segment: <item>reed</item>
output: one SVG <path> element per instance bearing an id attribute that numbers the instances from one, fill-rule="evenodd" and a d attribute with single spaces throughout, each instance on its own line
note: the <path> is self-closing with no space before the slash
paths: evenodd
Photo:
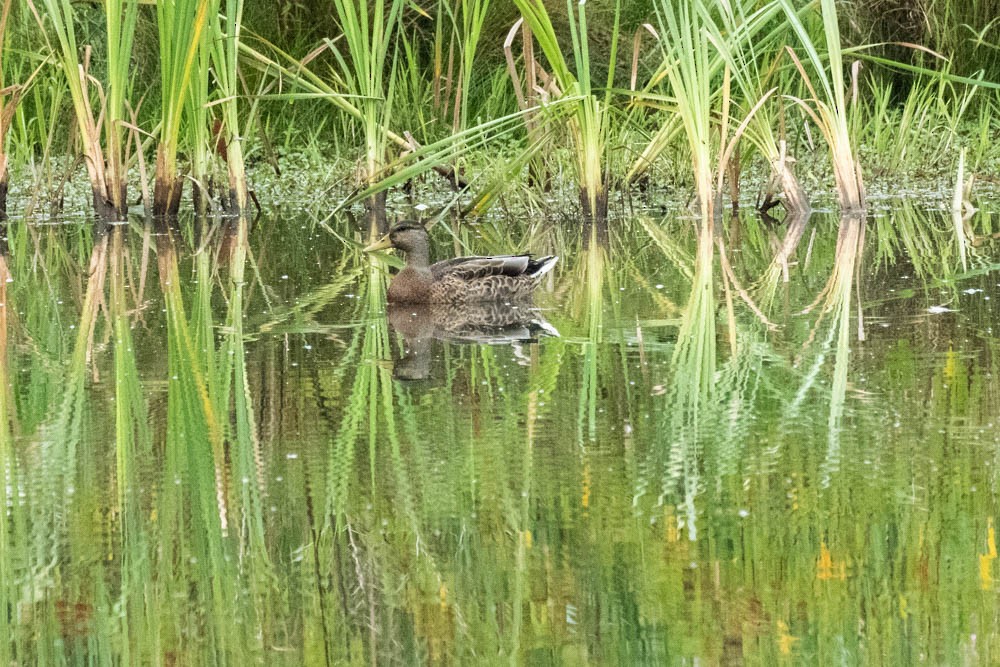
<path id="1" fill-rule="evenodd" d="M 599 222 L 607 218 L 606 164 L 610 147 L 608 139 L 611 129 L 611 102 L 619 33 L 620 3 L 616 0 L 607 81 L 603 96 L 593 84 L 591 74 L 591 57 L 585 1 L 575 4 L 567 1 L 573 63 L 571 68 L 543 0 L 513 0 L 531 33 L 524 35 L 525 39 L 535 38 L 552 71 L 541 75 L 545 77 L 551 76 L 552 83 L 547 86 L 555 97 L 566 95 L 575 98 L 566 111 L 568 128 L 573 151 L 574 164 L 584 219 Z M 533 63 L 525 63 L 526 68 L 535 68 Z"/>
<path id="2" fill-rule="evenodd" d="M 758 129 L 767 120 L 757 116 L 775 90 L 763 91 L 747 69 L 756 61 L 753 52 L 743 53 L 763 30 L 775 12 L 773 3 L 767 3 L 751 15 L 736 15 L 699 0 L 684 0 L 680 2 L 660 2 L 656 6 L 663 63 L 653 81 L 665 78 L 670 88 L 669 104 L 679 120 L 688 145 L 702 225 L 710 225 L 715 215 L 717 203 L 721 196 L 725 176 L 728 171 L 734 192 L 738 189 L 738 170 L 732 169 L 737 144 L 753 121 Z M 745 116 L 730 135 L 733 71 L 747 99 Z M 658 132 L 639 160 L 644 164 L 663 147 L 664 137 Z M 766 132 L 757 132 L 764 147 L 773 144 L 773 137 Z M 776 145 L 770 157 L 780 158 Z"/>
<path id="3" fill-rule="evenodd" d="M 183 121 L 189 107 L 192 89 L 207 91 L 209 73 L 206 67 L 208 61 L 203 55 L 209 23 L 215 20 L 216 14 L 210 14 L 213 4 L 210 0 L 165 0 L 156 4 L 159 46 L 161 98 L 159 131 L 154 181 L 153 212 L 157 215 L 176 215 L 179 210 L 183 181 L 179 173 L 177 161 Z M 207 128 L 195 118 L 195 132 L 207 132 Z M 205 99 L 199 95 L 198 101 Z"/>
<path id="4" fill-rule="evenodd" d="M 759 101 L 770 97 L 774 90 L 771 86 L 779 87 L 784 83 L 780 78 L 779 62 L 782 56 L 781 46 L 787 34 L 787 24 L 780 22 L 774 28 L 775 20 L 781 10 L 776 2 L 759 3 L 738 2 L 733 4 L 723 3 L 717 7 L 717 19 L 705 22 L 709 37 L 718 54 L 728 67 L 746 113 Z M 784 110 L 769 101 L 755 109 L 745 135 L 770 165 L 772 177 L 783 193 L 785 209 L 793 213 L 806 213 L 810 207 L 809 199 L 793 170 L 794 161 L 784 131 Z"/>
<path id="5" fill-rule="evenodd" d="M 850 114 L 837 8 L 834 0 L 820 0 L 819 9 L 822 22 L 822 33 L 818 38 L 814 38 L 790 0 L 778 0 L 813 72 L 811 77 L 794 49 L 787 49 L 810 95 L 808 99 L 790 96 L 791 100 L 801 107 L 818 128 L 830 150 L 840 210 L 847 212 L 864 210 L 866 206 L 861 166 L 856 157 L 856 138 L 851 134 L 849 119 Z M 852 98 L 857 95 L 857 78 L 855 70 Z M 820 85 L 818 91 L 814 83 L 814 77 Z"/>
<path id="6" fill-rule="evenodd" d="M 482 36 L 490 5 L 490 0 L 455 0 L 454 6 L 446 1 L 439 2 L 438 27 L 446 23 L 451 25 L 449 44 L 449 71 L 451 67 L 453 52 L 457 47 L 459 65 L 452 109 L 452 132 L 460 132 L 469 126 L 469 112 L 477 50 Z M 440 76 L 441 50 L 436 44 L 435 53 L 435 74 Z M 448 21 L 444 21 L 440 11 L 442 7 L 447 15 Z M 451 84 L 451 76 L 446 81 Z"/>
<path id="7" fill-rule="evenodd" d="M 90 72 L 90 47 L 80 51 L 74 26 L 75 14 L 71 0 L 40 0 L 40 5 L 59 46 L 53 50 L 55 59 L 66 78 L 82 145 L 84 160 L 92 188 L 94 209 L 104 220 L 119 220 L 124 218 L 127 208 L 127 178 L 128 144 L 126 137 L 131 84 L 130 65 L 139 3 L 122 0 L 104 0 L 106 26 L 107 80 L 101 85 Z M 27 1 L 47 42 L 49 31 L 33 0 Z M 94 93 L 98 107 L 94 109 Z"/>
<path id="8" fill-rule="evenodd" d="M 713 179 L 716 169 L 713 147 L 717 142 L 713 128 L 715 113 L 729 92 L 722 90 L 712 60 L 713 47 L 706 29 L 706 7 L 698 0 L 684 0 L 680 2 L 661 2 L 657 8 L 664 62 L 664 73 L 669 82 L 677 114 L 681 120 L 690 152 L 696 192 L 703 225 L 710 225 L 714 215 L 716 197 Z"/>
<path id="9" fill-rule="evenodd" d="M 177 145 L 182 147 L 187 159 L 182 178 L 190 181 L 194 208 L 199 217 L 204 216 L 213 205 L 212 198 L 217 136 L 221 123 L 213 123 L 209 100 L 209 74 L 212 61 L 211 46 L 220 38 L 218 24 L 219 0 L 208 0 L 206 25 L 198 37 L 192 69 L 193 75 L 189 78 L 187 96 L 179 112 L 184 116 Z M 199 71 L 206 73 L 204 77 L 198 76 Z"/>
<path id="10" fill-rule="evenodd" d="M 372 4 L 364 0 L 332 0 L 346 48 L 342 48 L 337 41 L 326 39 L 326 45 L 336 58 L 338 78 L 347 93 L 356 97 L 361 123 L 361 134 L 364 147 L 362 160 L 358 172 L 358 185 L 364 189 L 384 178 L 387 165 L 387 147 L 389 140 L 386 130 L 393 115 L 394 89 L 397 67 L 395 59 L 395 38 L 404 5 L 404 0 L 391 0 L 388 4 L 380 2 Z M 370 230 L 371 239 L 387 230 L 384 196 L 374 195 L 365 202 L 376 226 Z"/>
<path id="11" fill-rule="evenodd" d="M 250 129 L 253 113 L 240 114 L 241 105 L 245 106 L 238 65 L 239 46 L 244 0 L 210 0 L 207 11 L 208 18 L 198 44 L 186 109 L 188 120 L 184 125 L 185 142 L 190 156 L 195 208 L 201 214 L 206 213 L 210 205 L 226 213 L 238 215 L 245 212 L 249 195 L 243 149 L 243 134 Z M 217 192 L 216 181 L 220 162 L 225 164 L 222 192 Z"/>
<path id="12" fill-rule="evenodd" d="M 215 102 L 220 110 L 221 124 L 215 143 L 217 151 L 220 143 L 225 155 L 228 177 L 228 196 L 225 208 L 232 213 L 239 214 L 246 212 L 249 194 L 245 163 L 243 142 L 250 129 L 252 114 L 245 114 L 241 122 L 239 54 L 245 0 L 225 0 L 220 27 L 211 45 L 211 58 L 214 77 L 220 98 Z"/>
<path id="13" fill-rule="evenodd" d="M 8 23 L 11 13 L 12 0 L 3 0 L 0 10 L 0 221 L 7 219 L 7 202 L 9 187 L 9 157 L 7 152 L 8 134 L 14 119 L 18 104 L 29 82 L 8 87 L 5 83 L 4 66 L 7 57 L 5 51 Z"/>

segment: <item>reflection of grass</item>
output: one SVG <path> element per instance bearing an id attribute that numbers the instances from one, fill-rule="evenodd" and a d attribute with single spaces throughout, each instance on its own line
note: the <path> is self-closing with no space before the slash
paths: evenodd
<path id="1" fill-rule="evenodd" d="M 578 266 L 583 275 L 579 283 L 582 287 L 582 298 L 578 299 L 585 315 L 584 320 L 587 326 L 587 338 L 583 345 L 582 378 L 580 393 L 578 421 L 580 430 L 579 440 L 581 444 L 595 441 L 597 429 L 598 390 L 599 392 L 598 373 L 599 351 L 602 347 L 603 339 L 605 272 L 607 256 L 604 246 L 592 238 L 582 252 L 583 257 Z"/>
<path id="2" fill-rule="evenodd" d="M 193 256 L 174 274 L 196 279 L 181 287 L 193 353 L 178 352 L 183 325 L 160 326 L 158 298 L 146 312 L 150 326 L 129 330 L 133 259 L 117 251 L 139 237 L 112 231 L 107 252 L 107 346 L 97 319 L 94 358 L 115 354 L 115 377 L 85 386 L 82 440 L 107 444 L 76 456 L 77 491 L 69 502 L 71 527 L 51 538 L 73 566 L 55 565 L 37 524 L 62 511 L 62 499 L 39 494 L 38 450 L 52 439 L 30 428 L 63 400 L 29 387 L 43 376 L 64 381 L 64 368 L 43 361 L 71 359 L 78 330 L 34 323 L 51 316 L 31 252 L 15 255 L 16 282 L 0 286 L 0 353 L 15 360 L 9 371 L 0 362 L 0 381 L 14 383 L 13 397 L 0 395 L 0 418 L 18 416 L 16 443 L 0 422 L 0 462 L 8 472 L 8 511 L 0 514 L 0 602 L 12 605 L 13 615 L 0 621 L 0 658 L 24 661 L 41 641 L 52 663 L 101 654 L 133 664 L 230 662 L 278 664 L 420 662 L 528 661 L 556 652 L 574 665 L 594 658 L 630 664 L 667 655 L 772 664 L 847 656 L 858 663 L 875 654 L 906 663 L 914 621 L 940 614 L 956 619 L 955 634 L 987 633 L 991 596 L 977 593 L 998 574 L 988 545 L 992 495 L 954 490 L 990 487 L 991 468 L 981 458 L 989 446 L 998 346 L 913 332 L 871 337 L 865 355 L 840 354 L 838 336 L 854 334 L 856 272 L 849 270 L 851 239 L 816 246 L 812 272 L 795 270 L 795 299 L 839 251 L 838 278 L 813 312 L 841 294 L 809 349 L 803 374 L 789 367 L 809 322 L 779 338 L 737 309 L 737 354 L 719 348 L 722 284 L 699 262 L 689 283 L 662 271 L 668 254 L 650 242 L 619 260 L 626 233 L 605 251 L 590 247 L 561 268 L 559 283 L 576 285 L 564 318 L 580 322 L 574 336 L 524 346 L 519 366 L 508 348 L 447 344 L 437 362 L 434 383 L 395 383 L 379 362 L 397 340 L 381 321 L 383 278 L 366 264 L 360 299 L 339 299 L 342 342 L 307 333 L 312 350 L 303 352 L 293 327 L 274 336 L 252 331 L 240 313 L 260 311 L 243 228 L 231 227 L 232 249 L 216 263 Z M 179 405 L 204 422 L 199 395 L 144 367 L 144 350 L 168 344 L 172 374 L 214 361 L 215 379 L 203 378 L 223 440 L 227 533 L 213 538 L 191 499 L 204 496 L 217 516 L 218 487 L 212 471 L 200 476 L 177 463 L 189 443 Z M 616 332 L 633 326 L 633 308 L 657 308 L 643 287 L 629 284 L 619 263 L 628 262 L 666 293 L 687 292 L 684 333 L 675 343 L 673 322 L 619 346 Z M 867 405 L 848 399 L 832 422 L 830 385 L 849 388 L 856 372 L 885 399 Z M 796 418 L 784 419 L 815 353 L 827 352 Z M 129 481 L 114 485 L 114 442 L 132 458 L 117 474 L 144 482 L 141 493 L 117 500 Z M 950 662 L 966 649 L 959 641 L 929 636 L 923 646 Z M 49 249 L 55 294 L 63 299 L 77 283 L 62 279 L 61 256 Z M 831 422 L 838 428 L 841 468 L 828 453 Z M 160 433 L 162 398 L 170 403 L 170 441 Z M 871 609 L 863 638 L 856 639 L 857 609 Z M 988 301 L 962 315 L 990 323 Z M 262 271 L 291 272 L 283 257 L 272 257 Z M 697 377 L 706 369 L 716 355 L 707 391 Z M 208 577 L 220 578 L 221 602 L 215 602 Z M 215 467 L 207 444 L 198 460 Z M 213 563 L 212 539 L 226 561 Z"/>
<path id="3" fill-rule="evenodd" d="M 151 435 L 149 428 L 147 407 L 139 377 L 135 350 L 126 300 L 126 271 L 123 241 L 123 228 L 117 227 L 111 232 L 109 316 L 111 320 L 115 371 L 115 387 L 117 483 L 119 510 L 123 512 L 128 499 L 137 492 L 135 464 L 139 458 L 150 455 Z"/>
<path id="4" fill-rule="evenodd" d="M 93 339 L 100 307 L 104 299 L 104 283 L 107 272 L 108 232 L 102 227 L 90 257 L 89 276 L 71 358 L 57 416 L 49 427 L 53 445 L 50 455 L 45 458 L 48 468 L 47 483 L 54 485 L 51 490 L 53 503 L 63 508 L 51 526 L 42 520 L 36 524 L 38 544 L 50 543 L 56 556 L 55 536 L 68 527 L 65 523 L 69 518 L 73 492 L 77 483 L 78 448 L 83 444 L 89 447 L 92 443 L 83 438 L 89 413 L 85 408 L 87 370 L 92 351 Z"/>
<path id="5" fill-rule="evenodd" d="M 121 590 L 118 603 L 126 612 L 122 617 L 121 633 L 127 640 L 122 643 L 122 660 L 129 662 L 154 660 L 149 647 L 155 643 L 157 620 L 149 611 L 147 600 L 158 600 L 157 593 L 151 584 L 152 570 L 148 554 L 150 540 L 144 521 L 139 464 L 153 454 L 148 406 L 139 375 L 128 307 L 128 270 L 124 226 L 111 229 L 111 246 L 109 260 L 110 287 L 109 291 L 108 314 L 111 321 L 114 363 L 116 479 L 121 552 Z"/>
<path id="6" fill-rule="evenodd" d="M 11 424 L 15 419 L 14 406 L 10 400 L 11 376 L 9 371 L 8 330 L 8 316 L 9 298 L 7 280 L 10 276 L 6 251 L 0 257 L 0 312 L 0 469 L 6 471 L 6 487 L 2 495 L 5 510 L 0 512 L 0 544 L 3 548 L 0 552 L 0 609 L 10 610 L 16 602 L 15 571 L 23 551 L 8 547 L 13 544 L 12 535 L 20 531 L 15 524 L 23 522 L 22 510 L 23 504 L 19 502 L 11 502 L 9 489 L 19 489 L 19 477 L 12 444 Z M 6 617 L 0 620 L 0 628 L 4 628 L 4 639 L 0 641 L 0 663 L 13 665 L 13 653 L 14 645 L 9 621 Z"/>
<path id="7" fill-rule="evenodd" d="M 210 394 L 205 368 L 205 352 L 186 318 L 172 230 L 167 229 L 157 237 L 160 283 L 166 305 L 168 370 L 165 469 L 159 509 L 160 536 L 165 551 L 163 562 L 168 572 L 164 594 L 168 598 L 181 593 L 186 600 L 194 587 L 194 608 L 187 610 L 177 609 L 175 613 L 194 614 L 205 623 L 205 639 L 217 654 L 225 655 L 237 649 L 233 623 L 233 570 L 223 541 L 230 519 L 226 485 L 222 427 Z M 178 629 L 167 625 L 163 630 L 167 642 L 179 645 Z M 180 566 L 193 558 L 200 564 L 196 569 Z"/>
<path id="8" fill-rule="evenodd" d="M 275 628 L 270 627 L 270 619 L 282 605 L 273 588 L 274 571 L 267 547 L 265 523 L 264 496 L 267 492 L 262 448 L 259 440 L 250 383 L 248 377 L 243 323 L 245 315 L 244 293 L 248 247 L 247 235 L 249 222 L 244 218 L 239 218 L 228 232 L 232 240 L 230 256 L 218 258 L 229 265 L 229 288 L 225 335 L 218 351 L 216 369 L 218 376 L 215 403 L 218 414 L 232 414 L 226 422 L 228 450 L 232 468 L 232 478 L 241 482 L 235 486 L 233 513 L 238 530 L 238 538 L 242 575 L 253 603 L 247 622 L 253 622 L 259 636 L 265 641 L 274 636 Z"/>
<path id="9" fill-rule="evenodd" d="M 809 219 L 809 214 L 789 215 L 786 222 L 786 232 L 774 256 L 764 273 L 758 281 L 756 287 L 763 309 L 769 309 L 773 304 L 779 281 L 788 283 L 790 279 L 789 264 L 799 246 Z"/>
<path id="10" fill-rule="evenodd" d="M 829 333 L 819 346 L 814 362 L 806 374 L 794 400 L 787 407 L 787 416 L 795 415 L 817 379 L 831 343 L 836 337 L 836 347 L 834 369 L 830 392 L 828 420 L 828 446 L 827 459 L 824 469 L 824 483 L 829 483 L 829 476 L 839 468 L 841 420 L 843 415 L 847 388 L 850 353 L 850 326 L 853 289 L 860 288 L 858 282 L 865 237 L 865 221 L 863 217 L 846 216 L 841 219 L 833 267 L 829 280 L 806 312 L 820 306 L 820 314 L 809 338 L 810 343 L 814 340 L 826 314 L 832 314 Z M 859 340 L 864 340 L 864 327 L 859 293 L 857 304 L 857 333 Z"/>

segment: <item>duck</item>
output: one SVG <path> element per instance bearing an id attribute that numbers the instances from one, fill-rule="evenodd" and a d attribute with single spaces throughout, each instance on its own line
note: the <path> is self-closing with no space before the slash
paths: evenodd
<path id="1" fill-rule="evenodd" d="M 558 260 L 558 256 L 547 256 L 535 259 L 529 254 L 512 255 L 456 257 L 430 264 L 430 241 L 427 229 L 417 221 L 407 220 L 398 223 L 379 240 L 364 248 L 365 252 L 395 248 L 404 252 L 406 264 L 391 280 L 387 293 L 387 302 L 401 304 L 463 304 L 493 302 L 526 302 L 531 300 L 534 291 L 543 276 L 553 268 Z"/>

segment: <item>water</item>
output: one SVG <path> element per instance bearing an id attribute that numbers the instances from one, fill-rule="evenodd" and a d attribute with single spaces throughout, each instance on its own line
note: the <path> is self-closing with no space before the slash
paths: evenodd
<path id="1" fill-rule="evenodd" d="M 965 268 L 952 219 L 903 206 L 864 223 L 817 214 L 800 227 L 728 220 L 721 226 L 725 263 L 716 244 L 698 246 L 691 220 L 636 218 L 617 224 L 605 249 L 558 225 L 508 222 L 434 230 L 437 255 L 526 249 L 563 258 L 524 317 L 453 311 L 385 314 L 385 268 L 303 220 L 265 219 L 254 225 L 158 234 L 139 223 L 102 232 L 87 225 L 12 226 L 0 294 L 2 369 L 0 456 L 6 480 L 6 512 L 0 516 L 0 664 L 568 664 L 991 664 L 1000 659 L 997 604 L 998 337 L 993 333 L 1000 283 L 988 243 L 968 243 Z M 984 215 L 973 224 L 988 232 L 992 220 Z"/>

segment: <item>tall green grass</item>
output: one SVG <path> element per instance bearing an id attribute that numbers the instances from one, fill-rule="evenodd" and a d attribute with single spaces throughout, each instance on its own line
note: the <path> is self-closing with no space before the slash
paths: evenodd
<path id="1" fill-rule="evenodd" d="M 793 108 L 803 111 L 829 147 L 842 209 L 863 208 L 864 187 L 858 151 L 861 140 L 896 141 L 887 160 L 871 159 L 876 175 L 890 171 L 910 129 L 944 123 L 951 133 L 974 136 L 973 166 L 988 159 L 992 100 L 972 91 L 999 85 L 988 72 L 967 71 L 970 63 L 997 50 L 996 27 L 981 1 L 962 9 L 929 2 L 920 8 L 929 28 L 921 33 L 936 48 L 944 34 L 955 59 L 943 67 L 925 48 L 910 49 L 930 64 L 898 64 L 895 75 L 857 81 L 856 95 L 877 89 L 877 102 L 857 101 L 847 59 L 856 55 L 882 67 L 900 45 L 852 45 L 847 38 L 861 39 L 851 21 L 872 9 L 826 0 L 817 3 L 685 0 L 636 3 L 521 0 L 506 5 L 485 0 L 439 0 L 429 3 L 304 0 L 281 16 L 317 10 L 308 27 L 244 26 L 244 13 L 262 25 L 261 8 L 241 0 L 166 0 L 155 5 L 157 83 L 140 79 L 153 41 L 135 37 L 154 24 L 151 3 L 106 0 L 94 7 L 65 0 L 30 0 L 72 104 L 74 127 L 58 123 L 61 101 L 55 87 L 30 99 L 31 116 L 10 120 L 13 100 L 25 90 L 0 85 L 0 132 L 13 132 L 19 161 L 32 162 L 37 181 L 58 192 L 62 175 L 30 145 L 36 140 L 50 159 L 52 142 L 79 136 L 97 210 L 106 218 L 122 218 L 127 207 L 128 171 L 144 158 L 137 136 L 155 136 L 158 144 L 151 206 L 159 214 L 178 212 L 185 176 L 195 184 L 196 206 L 207 211 L 207 194 L 217 180 L 226 182 L 218 199 L 224 210 L 245 211 L 248 197 L 245 138 L 255 131 L 257 109 L 268 115 L 261 126 L 284 135 L 285 149 L 302 149 L 321 160 L 357 151 L 357 163 L 336 170 L 385 227 L 385 192 L 432 168 L 448 178 L 466 212 L 479 213 L 498 199 L 500 181 L 522 185 L 530 205 L 539 202 L 535 191 L 557 184 L 560 171 L 572 172 L 585 218 L 604 219 L 609 189 L 622 182 L 647 187 L 636 179 L 655 165 L 668 186 L 687 186 L 690 175 L 702 209 L 713 206 L 726 179 L 735 202 L 741 186 L 758 175 L 740 179 L 739 168 L 763 156 L 789 210 L 807 210 L 809 198 L 792 166 L 810 140 Z M 26 81 L 38 62 L 35 55 L 11 47 L 10 38 L 1 43 L 3 77 Z M 619 62 L 621 36 L 634 33 L 629 86 L 615 86 L 627 68 Z M 955 88 L 930 109 L 928 72 Z M 334 120 L 308 98 L 323 98 L 340 112 Z M 742 132 L 756 151 L 741 151 L 734 139 Z M 900 107 L 903 113 L 895 138 L 889 120 Z M 261 27 L 276 43 L 256 38 L 248 28 Z M 682 174 L 673 165 L 690 159 L 692 171 Z M 0 9 L 7 15 L 21 5 L 5 0 Z M 470 204 L 465 193 L 474 181 L 479 189 Z M 35 192 L 28 210 L 37 211 L 41 195 Z M 13 34 L 19 44 L 25 28 L 21 21 Z M 524 165 L 530 165 L 526 184 L 520 180 Z M 522 127 L 513 129 L 517 106 Z"/>
<path id="2" fill-rule="evenodd" d="M 784 195 L 783 206 L 791 212 L 807 212 L 810 206 L 808 198 L 793 169 L 794 158 L 790 153 L 789 143 L 785 134 L 784 108 L 773 99 L 759 105 L 760 101 L 771 97 L 778 89 L 787 86 L 787 81 L 782 79 L 780 65 L 784 55 L 781 46 L 787 36 L 788 28 L 786 23 L 775 20 L 781 10 L 776 2 L 759 3 L 737 2 L 732 4 L 721 2 L 712 14 L 715 18 L 705 24 L 711 42 L 730 71 L 734 86 L 734 105 L 745 114 L 754 109 L 746 130 L 746 137 L 767 161 L 774 178 Z"/>
<path id="3" fill-rule="evenodd" d="M 449 59 L 450 64 L 452 50 L 457 48 L 459 65 L 456 79 L 458 83 L 454 95 L 452 128 L 454 132 L 459 132 L 469 127 L 469 116 L 470 102 L 474 93 L 473 86 L 477 52 L 483 33 L 490 6 L 490 0 L 457 0 L 454 5 L 447 2 L 440 2 L 438 7 L 443 7 L 452 28 L 450 38 Z M 440 62 L 440 47 L 435 49 L 435 65 Z M 438 20 L 438 28 L 445 22 L 440 14 Z M 440 75 L 440 68 L 436 66 L 435 71 Z"/>
<path id="4" fill-rule="evenodd" d="M 107 71 L 107 78 L 102 84 L 91 74 L 90 47 L 79 48 L 75 25 L 76 13 L 70 0 L 38 0 L 43 14 L 37 11 L 33 0 L 27 0 L 46 39 L 53 32 L 57 45 L 52 49 L 54 58 L 66 78 L 92 190 L 94 210 L 106 220 L 123 220 L 127 207 L 127 168 L 128 146 L 125 123 L 129 120 L 133 44 L 139 3 L 122 0 L 105 0 Z"/>
<path id="5" fill-rule="evenodd" d="M 552 96 L 566 95 L 574 98 L 566 112 L 568 129 L 572 146 L 575 171 L 580 194 L 580 201 L 585 219 L 603 221 L 607 215 L 607 198 L 606 175 L 613 109 L 611 105 L 619 31 L 620 2 L 615 1 L 615 14 L 606 85 L 602 94 L 599 87 L 592 82 L 591 69 L 592 65 L 590 37 L 588 32 L 586 2 L 566 2 L 569 17 L 570 45 L 568 49 L 560 43 L 551 17 L 542 0 L 513 0 L 531 33 L 525 39 L 535 38 L 549 65 L 554 86 L 550 86 Z M 572 58 L 572 68 L 567 57 L 567 52 Z M 534 67 L 530 62 L 525 64 L 530 69 Z"/>
<path id="6" fill-rule="evenodd" d="M 396 52 L 396 36 L 404 4 L 403 0 L 391 0 L 388 4 L 380 2 L 372 4 L 364 0 L 332 0 L 346 48 L 341 47 L 338 40 L 327 40 L 326 44 L 335 56 L 338 67 L 338 76 L 348 94 L 356 97 L 361 119 L 362 161 L 359 167 L 358 183 L 363 189 L 386 177 L 388 136 L 386 130 L 393 116 L 395 79 L 397 75 Z M 387 231 L 384 195 L 375 195 L 365 203 L 375 222 L 370 235 L 373 240 L 377 234 Z"/>
<path id="7" fill-rule="evenodd" d="M 14 115 L 26 84 L 12 86 L 8 88 L 5 83 L 4 64 L 7 59 L 5 49 L 7 42 L 7 32 L 11 11 L 12 0 L 3 0 L 0 10 L 0 221 L 5 220 L 7 216 L 7 200 L 9 188 L 9 158 L 7 150 L 8 138 L 8 133 L 14 120 Z"/>
<path id="8" fill-rule="evenodd" d="M 213 72 L 220 99 L 215 100 L 221 119 L 220 135 L 215 143 L 222 142 L 225 151 L 228 177 L 227 207 L 231 212 L 242 213 L 247 209 L 249 191 L 245 164 L 244 138 L 251 129 L 252 114 L 241 115 L 241 110 L 245 113 L 249 106 L 240 100 L 242 90 L 240 85 L 239 52 L 245 0 L 225 0 L 221 7 L 223 13 L 210 46 Z"/>
<path id="9" fill-rule="evenodd" d="M 848 212 L 866 209 L 865 191 L 860 162 L 857 158 L 856 138 L 849 128 L 849 102 L 857 93 L 856 77 L 851 79 L 855 93 L 849 98 L 844 73 L 845 68 L 837 9 L 834 0 L 820 0 L 819 7 L 822 31 L 818 38 L 809 30 L 790 0 L 779 0 L 788 21 L 798 40 L 812 71 L 811 75 L 795 51 L 789 48 L 789 53 L 810 95 L 807 100 L 792 96 L 792 100 L 801 107 L 818 128 L 830 150 L 838 199 L 841 209 Z M 814 84 L 814 80 L 818 81 L 819 89 Z"/>
<path id="10" fill-rule="evenodd" d="M 156 3 L 159 50 L 161 104 L 153 199 L 153 210 L 156 215 L 176 215 L 179 211 L 183 181 L 179 173 L 178 154 L 185 111 L 189 107 L 192 88 L 207 90 L 209 72 L 205 67 L 207 60 L 203 55 L 210 22 L 216 21 L 216 15 L 210 13 L 213 3 L 208 0 L 164 0 Z M 195 132 L 208 132 L 203 123 L 198 123 Z M 196 101 L 204 101 L 204 97 L 199 95 Z M 191 118 L 192 122 L 197 122 L 199 118 Z"/>

